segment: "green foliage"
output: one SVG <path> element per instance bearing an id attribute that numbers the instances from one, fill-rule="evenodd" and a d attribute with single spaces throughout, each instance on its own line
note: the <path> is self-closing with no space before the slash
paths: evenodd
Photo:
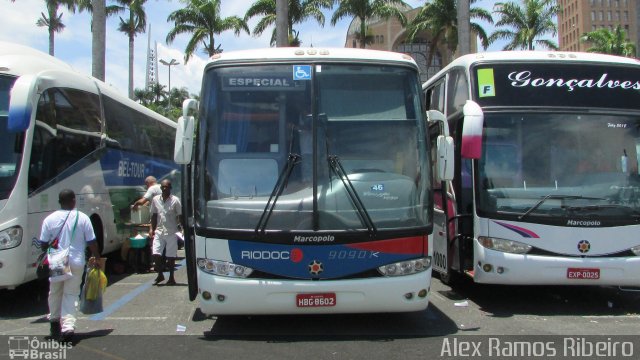
<path id="1" fill-rule="evenodd" d="M 325 19 L 322 9 L 331 9 L 335 0 L 288 0 L 288 24 L 289 44 L 292 46 L 298 46 L 302 43 L 299 39 L 299 32 L 293 31 L 293 25 L 302 23 L 310 18 L 315 20 L 322 27 L 324 27 Z M 276 0 L 258 0 L 248 9 L 244 17 L 245 21 L 257 16 L 263 16 L 254 28 L 253 32 L 254 36 L 259 36 L 269 27 L 276 24 Z M 271 46 L 275 45 L 276 41 L 275 28 L 271 38 Z"/>
<path id="2" fill-rule="evenodd" d="M 523 0 L 518 3 L 513 1 L 496 3 L 494 7 L 494 11 L 500 18 L 496 23 L 496 27 L 504 27 L 495 31 L 489 38 L 491 42 L 501 39 L 510 41 L 503 50 L 516 50 L 520 49 L 529 50 L 534 50 L 536 44 L 552 50 L 557 50 L 558 46 L 554 41 L 540 38 L 549 33 L 554 37 L 557 33 L 557 27 L 555 21 L 556 16 L 560 9 L 555 0 Z"/>
<path id="3" fill-rule="evenodd" d="M 629 57 L 635 57 L 636 53 L 636 47 L 633 43 L 629 41 L 626 33 L 619 24 L 612 31 L 604 28 L 583 34 L 580 40 L 583 42 L 591 43 L 592 47 L 586 50 L 590 52 L 608 54 Z"/>
<path id="4" fill-rule="evenodd" d="M 407 20 L 401 8 L 409 6 L 401 0 L 339 0 L 338 7 L 334 13 L 331 20 L 331 24 L 334 25 L 341 19 L 347 17 L 353 17 L 358 19 L 360 23 L 359 38 L 360 47 L 365 49 L 367 42 L 366 36 L 367 32 L 367 21 L 372 18 L 377 17 L 384 19 L 396 18 L 402 26 L 406 26 Z"/>
<path id="5" fill-rule="evenodd" d="M 427 2 L 420 10 L 414 19 L 407 25 L 407 36 L 409 41 L 413 41 L 419 33 L 426 31 L 431 32 L 433 46 L 430 47 L 426 66 L 430 66 L 438 45 L 445 44 L 451 55 L 455 52 L 458 40 L 457 7 L 457 2 L 449 0 L 434 0 L 431 2 Z M 470 19 L 479 19 L 484 20 L 492 24 L 493 20 L 491 15 L 487 10 L 475 7 L 471 7 L 469 11 Z M 478 35 L 482 43 L 483 48 L 486 49 L 491 42 L 488 37 L 486 32 L 482 26 L 477 23 L 472 21 L 470 25 L 471 30 Z M 471 5 L 476 0 L 471 0 Z"/>
<path id="6" fill-rule="evenodd" d="M 233 30 L 237 36 L 242 30 L 249 34 L 248 26 L 244 20 L 236 16 L 221 18 L 220 13 L 221 0 L 186 0 L 186 7 L 173 12 L 168 16 L 167 21 L 174 23 L 174 27 L 168 33 L 166 39 L 167 44 L 171 44 L 178 35 L 183 34 L 191 34 L 191 39 L 189 40 L 185 50 L 185 65 L 198 48 L 198 46 L 202 44 L 208 56 L 212 56 L 216 53 L 222 52 L 219 46 L 216 47 L 215 40 L 215 36 L 227 30 Z"/>
<path id="7" fill-rule="evenodd" d="M 166 86 L 158 84 L 153 84 L 147 89 L 136 88 L 134 92 L 134 100 L 153 111 L 158 113 L 175 121 L 181 116 L 182 106 L 183 101 L 189 98 L 197 98 L 197 96 L 192 94 L 190 95 L 187 88 L 172 88 L 170 92 L 166 91 Z"/>

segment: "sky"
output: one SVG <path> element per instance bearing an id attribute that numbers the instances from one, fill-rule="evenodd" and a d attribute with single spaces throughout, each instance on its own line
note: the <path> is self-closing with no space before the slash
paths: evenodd
<path id="1" fill-rule="evenodd" d="M 181 64 L 171 66 L 171 87 L 186 87 L 190 93 L 199 93 L 202 73 L 208 58 L 200 48 L 187 64 L 184 63 L 184 49 L 190 37 L 188 34 L 179 35 L 170 46 L 165 41 L 166 35 L 174 25 L 166 21 L 170 13 L 185 6 L 178 0 L 148 0 L 145 6 L 147 17 L 147 23 L 151 25 L 151 43 L 157 42 L 158 58 L 168 62 L 173 58 Z M 29 46 L 48 53 L 48 32 L 46 27 L 36 27 L 36 21 L 46 9 L 44 0 L 0 0 L 0 12 L 2 16 L 0 23 L 0 41 L 7 41 Z M 72 65 L 77 71 L 91 75 L 91 46 L 90 15 L 86 13 L 72 13 L 65 8 L 61 8 L 62 22 L 67 26 L 63 31 L 55 34 L 55 56 Z M 117 31 L 119 19 L 116 15 L 107 19 L 106 77 L 105 81 L 115 87 L 123 94 L 127 95 L 128 71 L 128 40 L 125 34 Z M 325 11 L 325 24 L 324 29 L 313 20 L 294 27 L 299 31 L 303 46 L 326 47 L 344 47 L 345 37 L 351 19 L 344 19 L 332 27 L 330 21 L 334 10 Z M 244 33 L 236 37 L 232 30 L 224 32 L 217 37 L 216 44 L 220 44 L 225 52 L 247 49 L 268 47 L 273 27 L 258 37 Z M 147 45 L 149 37 L 146 32 L 135 37 L 134 68 L 134 88 L 143 88 L 145 81 Z M 236 16 L 243 17 L 254 0 L 222 0 L 221 17 Z M 168 82 L 168 67 L 159 63 L 158 76 L 160 83 L 166 86 Z M 478 0 L 473 5 L 491 11 L 496 0 Z M 404 0 L 413 8 L 424 5 L 425 0 Z M 251 31 L 259 19 L 255 17 L 248 22 Z M 491 33 L 492 29 L 488 24 L 484 24 L 486 32 Z M 500 50 L 500 45 L 493 45 L 488 50 Z"/>

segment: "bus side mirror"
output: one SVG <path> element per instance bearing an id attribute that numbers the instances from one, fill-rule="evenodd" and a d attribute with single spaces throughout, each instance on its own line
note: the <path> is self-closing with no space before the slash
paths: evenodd
<path id="1" fill-rule="evenodd" d="M 439 135 L 437 139 L 437 175 L 440 181 L 452 181 L 454 174 L 454 143 L 453 138 L 449 136 Z"/>
<path id="2" fill-rule="evenodd" d="M 37 97 L 31 95 L 35 93 L 39 80 L 37 75 L 26 75 L 18 78 L 11 89 L 7 130 L 10 132 L 21 132 L 25 131 L 29 128 L 33 107 L 32 101 L 37 101 Z"/>
<path id="3" fill-rule="evenodd" d="M 464 118 L 461 143 L 461 157 L 471 159 L 480 159 L 482 150 L 482 139 L 483 123 L 484 119 L 483 112 L 479 105 L 471 100 L 467 100 L 463 108 Z"/>
<path id="4" fill-rule="evenodd" d="M 174 152 L 174 161 L 178 164 L 187 164 L 191 162 L 194 138 L 195 120 L 194 116 L 189 116 L 189 111 L 192 109 L 197 111 L 198 103 L 195 99 L 186 99 L 183 104 L 183 115 L 178 120 Z"/>
<path id="5" fill-rule="evenodd" d="M 437 154 L 436 164 L 437 166 L 437 174 L 436 172 L 437 181 L 449 181 L 453 180 L 454 168 L 454 143 L 453 139 L 449 134 L 448 124 L 445 116 L 440 111 L 434 110 L 429 110 L 427 113 L 427 118 L 430 124 L 435 124 L 439 123 L 440 132 L 444 135 L 439 135 L 436 140 Z"/>

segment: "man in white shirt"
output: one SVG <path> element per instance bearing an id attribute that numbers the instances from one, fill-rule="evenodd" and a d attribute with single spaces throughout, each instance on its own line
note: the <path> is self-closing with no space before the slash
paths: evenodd
<path id="1" fill-rule="evenodd" d="M 166 256 L 170 274 L 166 285 L 175 285 L 174 273 L 175 259 L 177 257 L 178 241 L 176 233 L 182 228 L 181 211 L 181 204 L 179 198 L 171 194 L 171 180 L 164 179 L 160 186 L 162 194 L 154 197 L 151 203 L 151 231 L 149 235 L 153 240 L 152 253 L 154 258 L 155 268 L 158 274 L 154 282 L 156 285 L 164 280 L 162 261 L 162 252 L 166 249 Z"/>
<path id="2" fill-rule="evenodd" d="M 69 249 L 68 257 L 72 275 L 70 279 L 58 282 L 51 282 L 48 299 L 50 328 L 50 337 L 62 341 L 71 341 L 74 334 L 76 318 L 76 303 L 79 298 L 85 263 L 85 248 L 89 247 L 92 256 L 89 260 L 89 266 L 98 266 L 100 254 L 93 228 L 89 217 L 76 209 L 76 199 L 75 194 L 72 190 L 66 189 L 59 192 L 59 201 L 61 208 L 45 218 L 42 225 L 40 238 L 41 248 Z"/>
<path id="3" fill-rule="evenodd" d="M 136 211 L 139 206 L 143 206 L 152 201 L 154 197 L 161 194 L 162 192 L 156 178 L 152 176 L 148 176 L 145 180 L 145 185 L 147 188 L 147 190 L 143 197 L 133 203 L 132 209 Z"/>

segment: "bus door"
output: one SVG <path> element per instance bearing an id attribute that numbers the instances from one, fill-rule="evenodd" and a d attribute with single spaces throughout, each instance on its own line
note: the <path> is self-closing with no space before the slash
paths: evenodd
<path id="1" fill-rule="evenodd" d="M 433 268 L 441 274 L 441 280 L 446 283 L 451 278 L 452 265 L 456 264 L 457 245 L 455 241 L 457 232 L 456 219 L 455 197 L 453 189 L 449 181 L 444 181 L 438 177 L 438 172 L 433 170 L 434 198 L 434 205 L 433 220 L 434 224 L 433 235 Z M 429 129 L 429 135 L 432 144 L 436 144 L 438 136 L 447 134 L 442 129 L 444 122 L 431 122 Z M 439 159 L 437 155 L 437 150 L 435 146 L 431 148 L 432 163 L 437 167 Z"/>

